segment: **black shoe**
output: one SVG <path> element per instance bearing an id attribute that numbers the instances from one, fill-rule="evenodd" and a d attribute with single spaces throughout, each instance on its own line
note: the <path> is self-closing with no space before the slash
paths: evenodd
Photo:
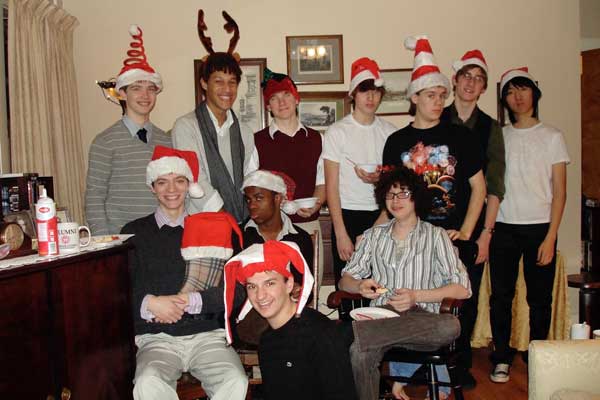
<path id="1" fill-rule="evenodd" d="M 469 370 L 463 370 L 460 377 L 463 389 L 472 389 L 476 387 L 477 383 L 476 379 L 473 376 Z"/>

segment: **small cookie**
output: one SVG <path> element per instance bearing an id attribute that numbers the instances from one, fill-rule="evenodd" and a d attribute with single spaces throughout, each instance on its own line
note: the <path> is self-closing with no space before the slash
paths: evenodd
<path id="1" fill-rule="evenodd" d="M 384 287 L 380 287 L 375 290 L 375 292 L 379 294 L 383 294 L 389 291 L 388 290 L 388 289 Z"/>

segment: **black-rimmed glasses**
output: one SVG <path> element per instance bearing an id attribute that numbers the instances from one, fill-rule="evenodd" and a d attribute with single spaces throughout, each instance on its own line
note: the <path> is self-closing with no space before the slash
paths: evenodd
<path id="1" fill-rule="evenodd" d="M 404 190 L 404 191 L 393 193 L 395 192 L 387 192 L 385 196 L 386 201 L 387 200 L 394 200 L 395 198 L 402 199 L 406 199 L 410 197 L 412 193 L 410 190 Z"/>

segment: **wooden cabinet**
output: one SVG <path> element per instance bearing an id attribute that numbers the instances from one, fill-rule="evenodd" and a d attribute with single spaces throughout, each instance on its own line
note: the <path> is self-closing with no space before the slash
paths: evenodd
<path id="1" fill-rule="evenodd" d="M 323 249 L 322 249 L 324 258 L 323 275 L 323 280 L 322 285 L 335 285 L 335 279 L 333 267 L 332 244 L 331 238 L 332 226 L 331 218 L 328 212 L 322 212 L 319 218 L 320 225 L 322 234 L 323 244 Z"/>
<path id="2" fill-rule="evenodd" d="M 24 266 L 8 270 L 0 270 L 0 398 L 45 399 L 50 393 L 58 399 L 63 386 L 71 390 L 73 399 L 132 399 L 133 377 L 135 366 L 135 355 L 133 323 L 131 311 L 130 285 L 128 267 L 129 245 L 120 245 L 115 247 L 67 258 Z"/>

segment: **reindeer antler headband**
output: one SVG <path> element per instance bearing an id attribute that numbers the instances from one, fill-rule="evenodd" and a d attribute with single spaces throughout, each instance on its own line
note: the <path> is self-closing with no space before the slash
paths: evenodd
<path id="1" fill-rule="evenodd" d="M 222 15 L 226 21 L 224 28 L 228 34 L 233 32 L 233 36 L 231 37 L 227 53 L 231 55 L 239 62 L 240 58 L 239 54 L 234 52 L 236 46 L 240 38 L 239 27 L 235 21 L 226 11 L 222 11 Z M 198 10 L 198 18 L 197 27 L 200 40 L 207 52 L 211 55 L 215 53 L 211 38 L 205 35 L 205 31 L 207 31 L 207 26 L 204 20 L 204 11 L 201 9 Z"/>

